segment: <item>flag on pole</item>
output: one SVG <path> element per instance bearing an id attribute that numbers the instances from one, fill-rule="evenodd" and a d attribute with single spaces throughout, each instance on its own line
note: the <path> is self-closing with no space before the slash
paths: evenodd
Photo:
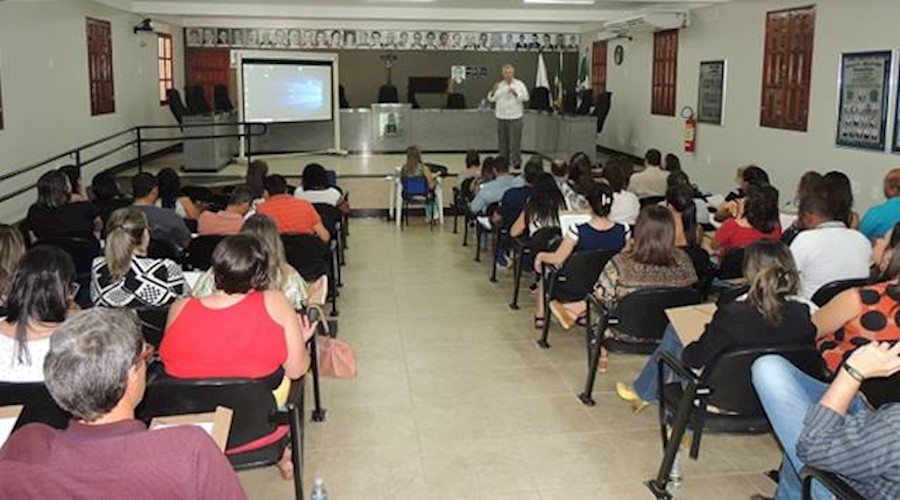
<path id="1" fill-rule="evenodd" d="M 579 87 L 582 89 L 591 89 L 591 82 L 589 73 L 588 56 L 588 51 L 586 50 L 582 55 L 580 63 L 578 75 Z"/>
<path id="2" fill-rule="evenodd" d="M 535 88 L 545 88 L 549 90 L 550 86 L 547 69 L 545 63 L 542 53 L 539 53 L 538 59 L 536 79 L 535 82 Z"/>
<path id="3" fill-rule="evenodd" d="M 557 111 L 562 112 L 563 106 L 563 97 L 564 93 L 563 86 L 563 53 L 561 50 L 559 53 L 559 66 L 558 64 L 555 80 L 555 90 L 556 92 L 554 104 Z"/>

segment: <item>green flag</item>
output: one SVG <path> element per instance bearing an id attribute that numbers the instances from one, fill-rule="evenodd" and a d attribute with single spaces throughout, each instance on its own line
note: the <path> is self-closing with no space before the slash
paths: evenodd
<path id="1" fill-rule="evenodd" d="M 581 59 L 579 68 L 578 79 L 579 84 L 580 88 L 585 89 L 591 88 L 591 83 L 589 73 L 588 58 L 586 50 Z"/>

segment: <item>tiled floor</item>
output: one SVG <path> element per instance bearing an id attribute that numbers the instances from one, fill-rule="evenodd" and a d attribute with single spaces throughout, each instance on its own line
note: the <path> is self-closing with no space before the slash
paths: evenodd
<path id="1" fill-rule="evenodd" d="M 583 331 L 564 332 L 553 326 L 550 350 L 541 350 L 534 342 L 537 332 L 531 325 L 533 299 L 523 285 L 520 311 L 510 311 L 511 271 L 501 271 L 499 283 L 488 282 L 489 259 L 473 263 L 473 247 L 460 247 L 461 236 L 451 234 L 452 223 L 431 233 L 421 219 L 414 219 L 403 233 L 380 220 L 352 220 L 345 288 L 341 294 L 340 336 L 351 343 L 358 357 L 359 377 L 352 381 L 325 380 L 323 393 L 329 416 L 325 423 L 307 422 L 305 477 L 308 487 L 315 477 L 323 477 L 331 500 L 461 498 L 552 499 L 653 498 L 641 483 L 652 476 L 662 455 L 654 410 L 636 416 L 611 392 L 615 380 L 631 381 L 642 365 L 644 356 L 613 355 L 609 372 L 598 379 L 595 408 L 583 407 L 575 397 L 585 376 Z M 773 494 L 774 484 L 761 474 L 779 464 L 779 453 L 773 438 L 705 435 L 699 462 L 686 461 L 681 498 L 706 499 L 748 498 L 754 493 Z M 281 480 L 274 467 L 240 473 L 242 482 L 251 498 L 291 498 L 291 485 Z"/>

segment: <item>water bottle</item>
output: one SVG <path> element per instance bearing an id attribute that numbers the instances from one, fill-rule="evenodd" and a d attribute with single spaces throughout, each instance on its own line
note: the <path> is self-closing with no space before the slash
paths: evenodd
<path id="1" fill-rule="evenodd" d="M 311 495 L 310 500 L 327 500 L 327 493 L 324 484 L 324 480 L 321 478 L 316 478 L 314 484 L 313 490 Z"/>

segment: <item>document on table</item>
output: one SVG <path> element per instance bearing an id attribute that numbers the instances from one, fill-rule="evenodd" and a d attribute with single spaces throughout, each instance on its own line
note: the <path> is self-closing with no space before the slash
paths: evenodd
<path id="1" fill-rule="evenodd" d="M 677 333 L 684 347 L 700 338 L 708 324 L 717 310 L 717 306 L 713 303 L 694 305 L 666 309 L 666 314 Z"/>

